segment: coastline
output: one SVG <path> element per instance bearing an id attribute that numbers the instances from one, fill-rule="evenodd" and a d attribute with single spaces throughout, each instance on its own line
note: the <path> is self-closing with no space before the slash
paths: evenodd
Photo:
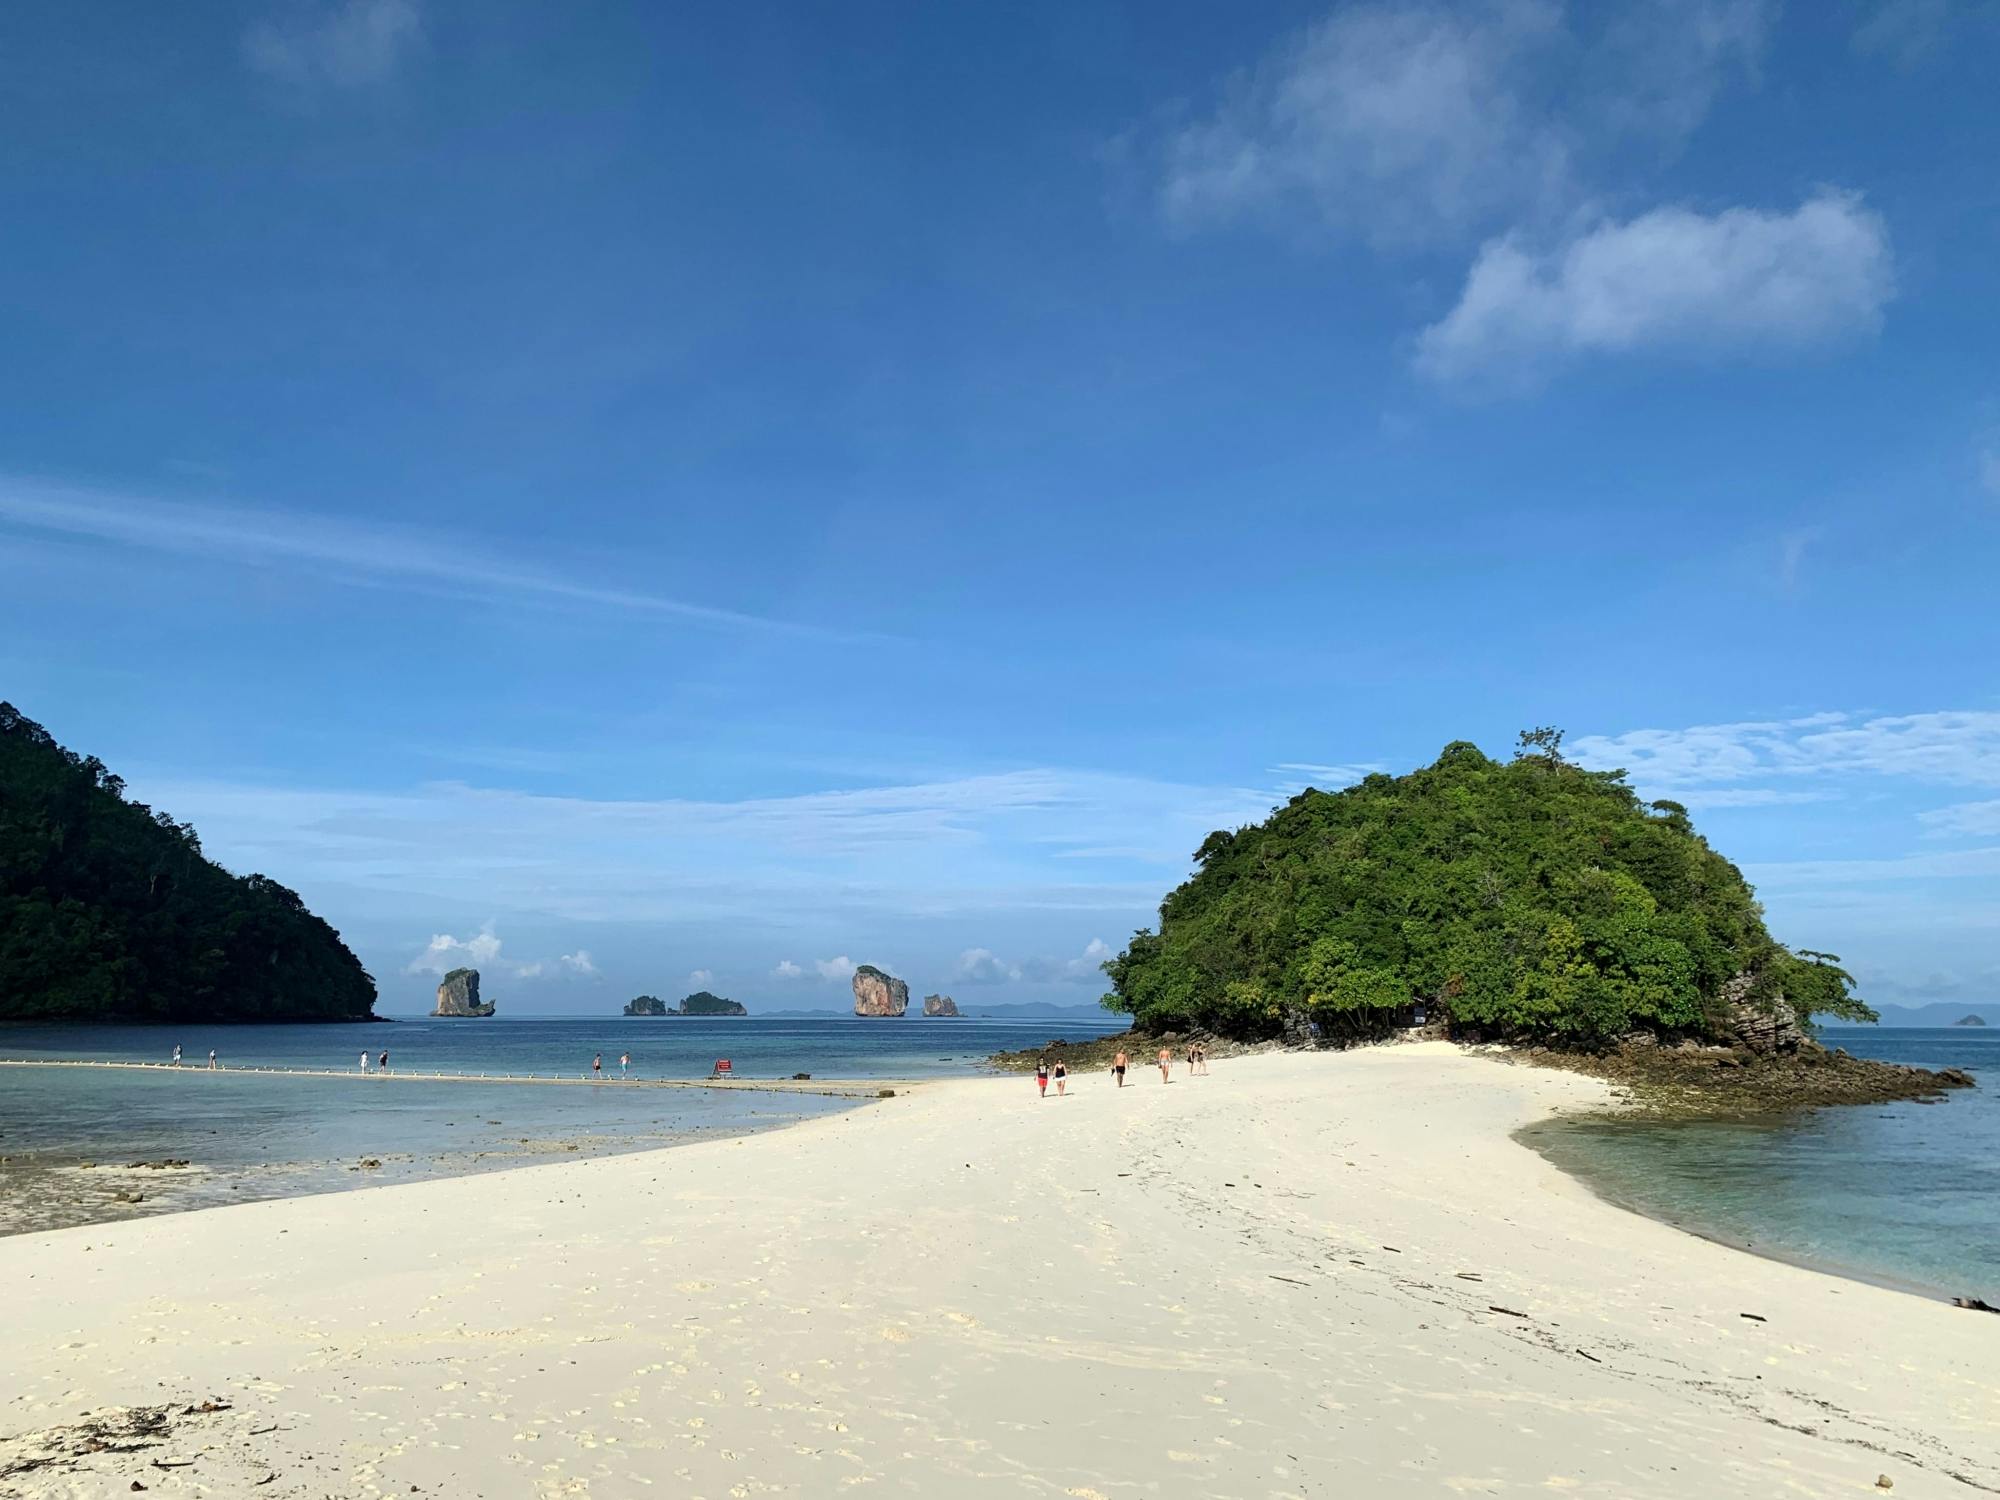
<path id="1" fill-rule="evenodd" d="M 1971 1494 L 2000 1485 L 2000 1386 L 1987 1316 L 1761 1258 L 1616 1207 L 1511 1137 L 1526 1124 L 1608 1101 L 1605 1083 L 1425 1044 L 1218 1060 L 1212 1077 L 1117 1090 L 1096 1076 L 1043 1103 L 1022 1078 L 939 1080 L 857 1108 L 746 1137 L 323 1197 L 286 1199 L 0 1240 L 0 1277 L 22 1291 L 0 1348 L 0 1466 L 60 1450 L 84 1412 L 178 1402 L 160 1449 L 74 1458 L 98 1481 L 137 1476 L 161 1494 L 260 1485 L 259 1493 L 570 1493 L 809 1494 L 883 1478 L 936 1493 L 1123 1494 L 1499 1493 L 1556 1487 L 1623 1496 L 1857 1494 L 1888 1474 L 1901 1495 Z M 46 1465 L 13 1478 L 23 1495 L 64 1493 L 77 1476 Z"/>

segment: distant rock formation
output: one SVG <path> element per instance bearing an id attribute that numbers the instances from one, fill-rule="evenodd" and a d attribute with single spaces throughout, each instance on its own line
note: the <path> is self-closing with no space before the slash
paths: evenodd
<path id="1" fill-rule="evenodd" d="M 1956 1026 L 1975 1027 L 1982 1027 L 1988 1024 L 1983 1017 L 1977 1014 L 1969 1014 L 1952 1024 Z"/>
<path id="2" fill-rule="evenodd" d="M 740 1003 L 704 990 L 687 995 L 675 1010 L 668 1013 L 684 1016 L 744 1016 L 748 1014 L 747 1009 Z"/>
<path id="3" fill-rule="evenodd" d="M 952 997 L 934 994 L 924 998 L 922 1012 L 925 1017 L 938 1017 L 955 1018 L 961 1015 Z"/>
<path id="4" fill-rule="evenodd" d="M 851 982 L 855 1000 L 854 1014 L 859 1017 L 903 1017 L 907 1011 L 909 997 L 907 983 L 871 965 L 864 964 L 857 969 Z"/>
<path id="5" fill-rule="evenodd" d="M 491 1017 L 495 1010 L 494 1004 L 481 1002 L 479 994 L 479 972 L 469 968 L 458 968 L 447 973 L 437 989 L 437 1007 L 432 1014 L 439 1017 Z"/>
<path id="6" fill-rule="evenodd" d="M 657 997 L 640 995 L 624 1007 L 625 1016 L 667 1017 L 680 1016 L 692 1017 L 746 1016 L 749 1011 L 740 1003 L 702 990 L 686 996 L 677 1006 L 670 1007 Z"/>

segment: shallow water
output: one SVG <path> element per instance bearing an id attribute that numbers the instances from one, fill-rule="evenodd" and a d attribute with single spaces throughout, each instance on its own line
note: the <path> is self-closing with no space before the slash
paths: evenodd
<path id="1" fill-rule="evenodd" d="M 853 1101 L 787 1093 L 575 1087 L 360 1076 L 359 1053 L 388 1051 L 394 1071 L 585 1077 L 596 1054 L 615 1078 L 620 1053 L 631 1054 L 633 1078 L 704 1078 L 724 1056 L 744 1078 L 911 1078 L 977 1071 L 993 1051 L 1118 1029 L 1118 1017 L 1090 1015 L 1063 1021 L 652 1018 L 417 1020 L 387 1025 L 0 1027 L 0 1057 L 163 1063 L 179 1043 L 188 1062 L 181 1070 L 0 1069 L 0 1233 L 24 1232 L 239 1201 L 497 1169 L 542 1160 L 634 1150 L 769 1127 L 851 1106 Z M 341 1077 L 259 1074 L 258 1068 L 341 1068 Z M 133 1168 L 131 1163 L 185 1158 L 188 1168 Z M 212 1073 L 204 1065 L 211 1046 L 223 1066 Z"/>
<path id="2" fill-rule="evenodd" d="M 1696 1232 L 1777 1256 L 1942 1295 L 1976 1295 L 2000 1304 L 2000 1028 L 1828 1028 L 1823 1040 L 1859 1056 L 1929 1067 L 1957 1066 L 1975 1074 L 1980 1087 L 1950 1092 L 1942 1102 L 1830 1107 L 1778 1123 L 1706 1122 L 1665 1123 L 1595 1119 L 1554 1122 L 1522 1132 L 1522 1139 L 1613 1201 Z"/>

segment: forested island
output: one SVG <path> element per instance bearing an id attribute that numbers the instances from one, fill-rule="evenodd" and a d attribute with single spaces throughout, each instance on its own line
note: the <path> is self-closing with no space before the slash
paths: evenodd
<path id="1" fill-rule="evenodd" d="M 1774 1037 L 1815 1014 L 1874 1021 L 1834 955 L 1782 946 L 1767 932 L 1759 904 L 1738 870 L 1696 832 L 1683 805 L 1641 801 L 1619 771 L 1590 771 L 1563 759 L 1558 730 L 1533 730 L 1510 762 L 1493 761 L 1468 741 L 1449 744 L 1433 765 L 1402 776 L 1375 774 L 1340 792 L 1304 791 L 1260 825 L 1211 834 L 1197 853 L 1198 872 L 1163 901 L 1158 931 L 1142 930 L 1106 968 L 1113 988 L 1103 1002 L 1149 1032 L 1201 1030 L 1228 1037 L 1367 1038 L 1409 1023 L 1420 1010 L 1464 1036 L 1597 1048 L 1630 1036 L 1725 1041 L 1765 1027 Z"/>
<path id="2" fill-rule="evenodd" d="M 703 990 L 687 995 L 676 1007 L 669 1007 L 656 996 L 639 996 L 626 1004 L 623 1014 L 627 1016 L 687 1016 L 747 1016 L 748 1010 L 740 1003 Z"/>
<path id="3" fill-rule="evenodd" d="M 317 1021 L 374 1019 L 375 983 L 332 927 L 308 910 L 295 892 L 262 874 L 236 876 L 205 857 L 194 827 L 124 797 L 124 783 L 96 758 L 71 752 L 9 703 L 0 703 L 0 1020 Z"/>

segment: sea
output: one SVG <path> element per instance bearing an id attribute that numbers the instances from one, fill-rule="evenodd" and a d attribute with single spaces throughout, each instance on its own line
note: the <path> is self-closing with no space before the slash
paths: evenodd
<path id="1" fill-rule="evenodd" d="M 0 1234 L 105 1222 L 218 1204 L 484 1171 L 758 1131 L 854 1105 L 854 1098 L 775 1092 L 544 1086 L 502 1081 L 363 1076 L 359 1053 L 389 1051 L 392 1071 L 586 1080 L 598 1055 L 612 1079 L 629 1053 L 632 1079 L 703 1079 L 722 1058 L 749 1079 L 893 1080 L 982 1073 L 994 1052 L 1110 1033 L 1123 1019 L 1085 1011 L 1022 1019 L 670 1018 L 407 1020 L 378 1025 L 0 1027 L 0 1057 L 163 1064 L 178 1043 L 186 1063 L 179 1069 L 0 1068 Z M 1971 1071 L 1982 1085 L 1936 1102 L 1829 1108 L 1774 1123 L 1647 1122 L 1588 1117 L 1533 1126 L 1521 1138 L 1614 1203 L 1738 1247 L 1932 1295 L 1978 1296 L 2000 1306 L 2000 1028 L 1827 1028 L 1822 1039 L 1862 1057 Z"/>
<path id="2" fill-rule="evenodd" d="M 0 1025 L 0 1059 L 165 1064 L 179 1045 L 181 1068 L 0 1067 L 0 1235 L 120 1220 L 217 1204 L 330 1191 L 634 1150 L 765 1129 L 855 1105 L 855 1099 L 807 1093 L 618 1087 L 618 1080 L 705 1079 L 722 1059 L 745 1079 L 915 1079 L 983 1071 L 992 1053 L 1121 1030 L 1124 1018 L 1084 1010 L 1068 1016 L 1005 1020 L 889 1018 L 565 1018 L 407 1019 L 391 1023 L 228 1026 Z M 540 1086 L 518 1080 L 585 1082 L 601 1055 L 604 1086 Z M 381 1077 L 375 1061 L 387 1050 L 392 1076 Z"/>
<path id="3" fill-rule="evenodd" d="M 1520 1133 L 1523 1140 L 1614 1203 L 1729 1244 L 1856 1278 L 1938 1296 L 1975 1296 L 2000 1307 L 2000 1027 L 1889 1028 L 1828 1026 L 1820 1038 L 1857 1056 L 1929 1068 L 1960 1067 L 1975 1076 L 1978 1087 L 1950 1092 L 1937 1101 L 1838 1106 L 1772 1122 L 1647 1122 L 1588 1117 L 1539 1125 Z"/>

